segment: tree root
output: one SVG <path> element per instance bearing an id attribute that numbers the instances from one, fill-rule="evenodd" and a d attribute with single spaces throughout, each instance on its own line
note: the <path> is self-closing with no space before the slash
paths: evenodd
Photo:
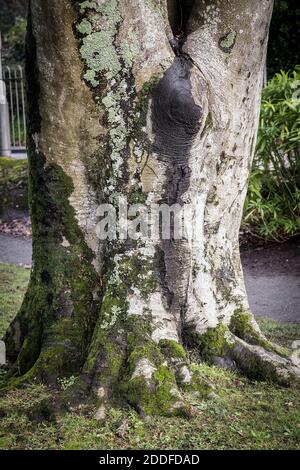
<path id="1" fill-rule="evenodd" d="M 100 407 L 98 415 L 103 416 L 103 407 L 108 406 L 117 399 L 132 406 L 143 416 L 151 415 L 178 416 L 190 416 L 193 412 L 192 406 L 186 401 L 185 392 L 189 390 L 197 391 L 203 398 L 211 392 L 211 386 L 199 375 L 191 372 L 187 355 L 183 346 L 174 340 L 161 340 L 158 344 L 148 338 L 143 345 L 136 346 L 124 359 L 122 366 L 119 368 L 117 380 L 111 381 L 111 377 L 104 372 L 98 370 L 96 379 L 92 384 L 91 388 L 99 400 Z M 104 360 L 106 372 L 110 367 Z"/>
<path id="2" fill-rule="evenodd" d="M 208 329 L 202 336 L 191 332 L 184 337 L 185 346 L 174 340 L 161 340 L 157 343 L 152 340 L 150 335 L 136 337 L 138 332 L 134 329 L 134 344 L 130 349 L 124 348 L 125 342 L 108 342 L 104 344 L 102 335 L 97 343 L 98 356 L 92 349 L 93 363 L 87 362 L 74 384 L 64 392 L 62 401 L 66 406 L 88 400 L 98 404 L 97 419 L 105 419 L 105 407 L 130 404 L 143 416 L 153 415 L 176 416 L 190 416 L 194 414 L 193 406 L 189 403 L 187 391 L 197 392 L 197 396 L 206 399 L 214 387 L 197 371 L 192 371 L 186 348 L 191 347 L 198 351 L 200 360 L 219 366 L 240 371 L 249 378 L 255 380 L 269 380 L 283 386 L 300 385 L 300 368 L 295 365 L 290 358 L 279 355 L 270 343 L 256 330 L 252 331 L 247 327 L 247 341 L 236 334 L 243 331 L 231 325 L 227 326 L 221 323 L 217 327 Z M 38 360 L 28 372 L 12 379 L 5 387 L 21 387 L 29 383 L 44 382 L 48 383 L 49 378 L 58 376 L 61 378 L 65 377 L 63 364 L 59 363 L 60 354 L 56 357 L 52 350 L 43 351 Z"/>
<path id="3" fill-rule="evenodd" d="M 153 415 L 158 414 L 168 416 L 191 416 L 194 412 L 193 408 L 186 398 L 186 391 L 196 391 L 201 398 L 205 398 L 212 391 L 210 384 L 195 372 L 192 372 L 187 361 L 184 362 L 172 359 L 155 366 L 147 359 L 143 357 L 137 364 L 135 369 L 123 388 L 127 399 L 130 404 L 136 408 L 141 415 Z"/>
<path id="4" fill-rule="evenodd" d="M 275 353 L 264 349 L 262 346 L 252 345 L 239 338 L 234 337 L 234 343 L 235 343 L 230 352 L 230 356 L 235 362 L 240 370 L 251 379 L 269 380 L 284 386 L 296 385 L 300 385 L 300 368 L 295 365 L 289 358 L 282 357 Z"/>
<path id="5" fill-rule="evenodd" d="M 124 367 L 125 373 L 119 380 L 119 390 L 124 400 L 132 406 L 143 416 L 151 415 L 178 416 L 190 416 L 194 414 L 193 406 L 188 401 L 186 392 L 196 391 L 198 396 L 204 399 L 212 392 L 213 386 L 197 372 L 192 372 L 184 347 L 175 341 L 165 340 L 157 344 L 150 342 L 146 347 L 134 349 L 127 359 Z M 226 326 L 220 325 L 215 329 L 207 332 L 204 336 L 199 338 L 198 349 L 202 357 L 209 362 L 220 366 L 240 371 L 249 378 L 255 380 L 268 380 L 283 386 L 300 385 L 300 370 L 289 358 L 283 357 L 258 345 L 252 345 L 232 334 Z M 109 401 L 112 390 L 105 393 L 101 386 L 97 393 L 99 398 L 108 397 L 101 402 L 98 415 L 103 417 L 104 410 Z M 151 351 L 148 355 L 144 354 L 146 350 Z M 213 344 L 213 335 L 216 342 Z M 207 346 L 210 345 L 210 352 Z"/>
<path id="6" fill-rule="evenodd" d="M 237 318 L 233 317 L 233 320 L 228 327 L 221 323 L 217 327 L 209 329 L 202 335 L 193 334 L 191 338 L 191 343 L 193 347 L 198 349 L 201 357 L 209 363 L 225 368 L 238 370 L 251 379 L 256 380 L 268 380 L 283 386 L 300 385 L 300 369 L 291 359 L 288 350 L 270 342 L 257 330 L 252 326 L 252 322 L 244 323 L 244 328 L 236 328 L 236 322 Z M 247 318 L 252 319 L 249 315 Z"/>

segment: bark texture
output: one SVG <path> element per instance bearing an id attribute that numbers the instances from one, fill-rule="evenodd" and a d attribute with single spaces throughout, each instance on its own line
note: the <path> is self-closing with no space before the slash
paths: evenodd
<path id="1" fill-rule="evenodd" d="M 247 182 L 254 151 L 259 113 L 262 75 L 273 3 L 269 0 L 209 1 L 136 0 L 54 1 L 31 0 L 27 48 L 28 52 L 27 71 L 29 86 L 29 148 L 34 247 L 34 265 L 28 292 L 22 308 L 6 336 L 11 364 L 11 377 L 22 382 L 38 377 L 50 383 L 65 375 L 79 374 L 78 384 L 95 392 L 101 402 L 113 399 L 125 399 L 145 413 L 178 413 L 186 410 L 179 388 L 192 387 L 205 392 L 201 379 L 189 370 L 186 348 L 195 348 L 205 360 L 228 367 L 238 367 L 252 377 L 268 377 L 285 384 L 299 377 L 299 372 L 281 349 L 269 343 L 262 335 L 249 310 L 240 261 L 238 237 Z M 190 228 L 199 235 L 193 239 L 100 241 L 97 237 L 97 206 L 102 203 L 114 203 L 120 195 L 126 195 L 130 203 L 190 204 L 194 210 Z"/>

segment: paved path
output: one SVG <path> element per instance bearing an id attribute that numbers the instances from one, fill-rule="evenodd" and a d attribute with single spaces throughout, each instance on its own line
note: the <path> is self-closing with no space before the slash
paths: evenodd
<path id="1" fill-rule="evenodd" d="M 247 291 L 250 305 L 252 310 L 255 315 L 273 318 L 278 321 L 287 322 L 300 322 L 300 237 L 287 243 L 270 245 L 261 248 L 242 250 L 241 254 Z"/>
<path id="2" fill-rule="evenodd" d="M 0 262 L 19 265 L 31 265 L 32 255 L 32 244 L 31 239 L 26 239 L 13 237 L 9 235 L 5 235 L 0 233 Z"/>
<path id="3" fill-rule="evenodd" d="M 253 249 L 242 250 L 242 256 L 246 285 L 248 293 L 250 305 L 255 315 L 269 317 L 281 322 L 300 322 L 300 241 L 281 245 L 273 245 L 259 249 Z M 15 238 L 8 235 L 0 234 L 0 261 L 13 264 L 17 264 L 30 265 L 32 253 L 31 243 L 30 239 Z"/>
<path id="4" fill-rule="evenodd" d="M 278 275 L 272 276 L 257 276 L 248 271 L 245 274 L 245 279 L 249 302 L 252 310 L 255 315 L 271 318 L 284 323 L 289 322 L 300 323 L 300 277 L 286 275 L 282 276 Z"/>

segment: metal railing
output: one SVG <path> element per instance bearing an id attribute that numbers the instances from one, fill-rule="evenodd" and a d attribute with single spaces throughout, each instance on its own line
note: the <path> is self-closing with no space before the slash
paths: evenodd
<path id="1" fill-rule="evenodd" d="M 6 66 L 3 69 L 3 78 L 6 89 L 6 95 L 8 104 L 9 112 L 11 147 L 11 152 L 21 151 L 25 151 L 26 147 L 26 122 L 25 99 L 24 74 L 22 66 L 16 66 L 12 67 Z"/>
<path id="2" fill-rule="evenodd" d="M 26 123 L 25 84 L 23 67 L 19 65 L 13 66 L 2 66 L 2 42 L 0 33 L 0 156 L 10 156 L 13 154 L 22 154 L 26 157 Z"/>

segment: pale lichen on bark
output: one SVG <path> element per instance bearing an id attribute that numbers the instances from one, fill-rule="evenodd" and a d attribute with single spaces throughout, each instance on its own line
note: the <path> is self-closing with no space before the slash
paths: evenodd
<path id="1" fill-rule="evenodd" d="M 110 158 L 113 163 L 113 173 L 107 183 L 107 192 L 111 192 L 116 189 L 116 178 L 121 176 L 123 162 L 122 153 L 126 148 L 130 127 L 128 120 L 129 116 L 124 115 L 124 104 L 131 100 L 135 92 L 129 81 L 134 58 L 137 52 L 136 36 L 130 30 L 127 37 L 122 43 L 117 43 L 118 28 L 122 20 L 116 0 L 108 0 L 100 4 L 95 2 L 83 2 L 79 4 L 80 13 L 85 15 L 77 25 L 77 29 L 81 36 L 80 55 L 86 66 L 86 71 L 83 78 L 95 88 L 101 85 L 105 87 L 105 92 L 99 93 L 97 99 L 101 101 L 105 107 L 110 128 L 109 132 L 110 144 Z M 104 78 L 106 83 L 102 84 Z"/>

